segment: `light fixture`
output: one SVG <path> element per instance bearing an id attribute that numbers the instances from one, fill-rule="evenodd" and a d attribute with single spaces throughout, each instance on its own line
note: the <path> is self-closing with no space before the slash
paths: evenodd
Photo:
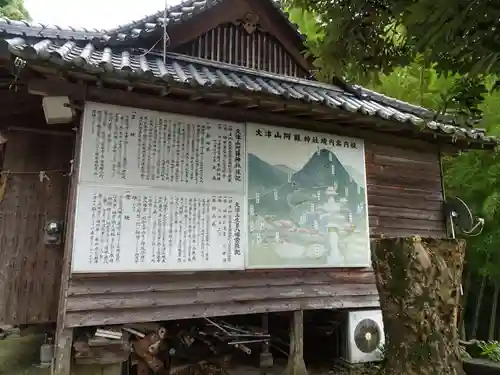
<path id="1" fill-rule="evenodd" d="M 47 245 L 60 245 L 62 241 L 63 225 L 62 221 L 58 220 L 50 220 L 46 223 L 45 230 L 45 234 L 44 243 Z"/>

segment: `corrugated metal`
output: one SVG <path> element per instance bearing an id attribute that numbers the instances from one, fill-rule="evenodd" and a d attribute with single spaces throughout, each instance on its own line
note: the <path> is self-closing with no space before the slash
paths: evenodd
<path id="1" fill-rule="evenodd" d="M 156 275 L 152 274 L 128 275 L 111 274 L 91 277 L 78 275 L 72 275 L 68 292 L 67 309 L 65 323 L 69 327 L 105 324 L 116 324 L 147 321 L 169 320 L 210 316 L 218 316 L 307 309 L 373 307 L 378 306 L 378 297 L 374 283 L 373 273 L 369 270 L 344 271 L 343 270 L 303 270 L 260 272 L 253 271 L 239 272 L 203 272 L 188 274 L 170 274 Z"/>
<path id="2" fill-rule="evenodd" d="M 255 93 L 294 102 L 298 104 L 313 103 L 332 109 L 358 113 L 409 125 L 409 130 L 419 135 L 423 129 L 444 135 L 454 142 L 457 139 L 466 139 L 473 142 L 496 144 L 496 137 L 486 136 L 483 129 L 471 129 L 435 122 L 426 117 L 433 113 L 422 108 L 394 100 L 390 106 L 386 97 L 361 88 L 357 96 L 338 87 L 309 80 L 279 75 L 222 63 L 175 54 L 168 54 L 166 65 L 161 57 L 153 55 L 133 54 L 128 51 L 114 53 L 110 47 L 100 51 L 90 43 L 82 48 L 72 41 L 68 41 L 61 45 L 50 39 L 43 40 L 32 45 L 22 38 L 0 40 L 0 49 L 3 44 L 13 55 L 26 60 L 32 64 L 50 64 L 56 69 L 73 69 L 97 76 L 103 79 L 110 78 L 117 80 L 139 80 L 168 86 L 177 85 L 191 88 L 197 87 L 209 89 L 224 87 L 246 93 Z"/>
<path id="3" fill-rule="evenodd" d="M 250 33 L 241 25 L 227 24 L 218 27 L 200 36 L 196 40 L 185 45 L 175 51 L 182 54 L 240 66 L 249 68 L 288 76 L 305 77 L 310 74 L 303 70 L 273 36 L 266 32 L 257 29 Z"/>

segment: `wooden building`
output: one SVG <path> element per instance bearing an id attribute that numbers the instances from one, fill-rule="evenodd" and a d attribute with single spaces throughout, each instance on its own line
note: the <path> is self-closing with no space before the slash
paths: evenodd
<path id="1" fill-rule="evenodd" d="M 65 341 L 76 327 L 181 319 L 197 317 L 314 309 L 378 307 L 378 298 L 371 269 L 303 269 L 176 273 L 136 273 L 126 275 L 111 273 L 71 273 L 72 238 L 75 204 L 75 188 L 80 144 L 78 115 L 70 124 L 47 125 L 41 98 L 67 97 L 78 114 L 88 101 L 238 122 L 247 122 L 303 129 L 364 139 L 370 236 L 410 236 L 447 237 L 446 224 L 442 209 L 444 195 L 440 162 L 440 154 L 461 149 L 492 149 L 497 141 L 479 129 L 464 129 L 443 121 L 433 121 L 434 114 L 425 109 L 393 99 L 360 87 L 339 87 L 314 80 L 312 62 L 304 56 L 304 38 L 273 0 L 189 0 L 169 9 L 166 20 L 163 11 L 140 20 L 108 31 L 68 28 L 0 19 L 0 55 L 2 71 L 2 105 L 0 128 L 7 141 L 1 144 L 0 160 L 2 171 L 0 194 L 0 321 L 8 324 L 25 325 L 58 323 L 58 354 L 68 349 Z M 46 244 L 46 226 L 50 220 L 63 222 L 67 231 L 66 240 L 55 244 Z M 167 22 L 167 55 L 163 56 L 163 24 Z M 64 368 L 64 356 L 58 356 L 59 369 Z"/>

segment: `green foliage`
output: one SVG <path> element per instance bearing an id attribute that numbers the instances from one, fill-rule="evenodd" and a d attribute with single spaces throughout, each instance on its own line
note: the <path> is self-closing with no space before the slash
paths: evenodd
<path id="1" fill-rule="evenodd" d="M 485 82 L 488 76 L 500 74 L 500 53 L 498 49 L 500 34 L 497 26 L 500 15 L 500 2 L 488 0 L 439 0 L 284 0 L 284 5 L 290 9 L 290 17 L 309 38 L 307 45 L 316 58 L 316 65 L 321 73 L 319 78 L 328 79 L 335 75 L 357 83 L 377 82 L 381 73 L 387 75 L 401 67 L 406 67 L 418 60 L 421 66 L 427 68 L 431 67 L 438 76 L 454 77 L 453 89 L 448 92 L 437 109 L 439 113 L 450 112 L 458 124 L 469 125 L 482 117 L 481 104 L 487 93 Z M 499 82 L 489 88 L 498 89 Z"/>
<path id="2" fill-rule="evenodd" d="M 489 341 L 487 342 L 483 341 L 479 341 L 477 344 L 480 350 L 481 350 L 480 355 L 480 357 L 487 359 L 494 362 L 500 362 L 500 343 L 496 341 Z"/>
<path id="3" fill-rule="evenodd" d="M 489 0 L 447 0 L 441 1 L 427 0 L 286 0 L 284 5 L 305 10 L 315 15 L 323 36 L 321 40 L 321 58 L 327 60 L 331 66 L 355 69 L 367 72 L 380 71 L 388 73 L 394 66 L 406 66 L 418 56 L 422 56 L 427 65 L 434 64 L 439 73 L 468 74 L 475 76 L 481 74 L 500 73 L 500 67 L 498 46 L 500 37 L 497 27 L 500 10 L 500 2 Z"/>
<path id="4" fill-rule="evenodd" d="M 498 19 L 500 13 L 478 15 L 489 3 L 483 0 L 468 2 L 460 0 L 452 7 L 447 1 L 413 0 L 380 1 L 352 0 L 287 0 L 289 15 L 307 37 L 307 45 L 311 53 L 317 57 L 316 64 L 320 71 L 320 79 L 328 80 L 335 75 L 364 83 L 373 90 L 398 99 L 433 110 L 439 115 L 452 113 L 456 121 L 461 124 L 471 124 L 471 120 L 481 120 L 477 126 L 487 129 L 490 134 L 500 135 L 500 94 L 497 76 L 480 74 L 500 70 L 492 60 L 478 62 L 470 59 L 486 51 L 487 41 L 480 38 L 490 38 L 494 33 L 487 29 L 492 19 Z M 468 238 L 467 262 L 473 273 L 486 276 L 493 281 L 500 281 L 500 226 L 495 225 L 500 219 L 500 152 L 471 151 L 456 156 L 444 158 L 446 194 L 461 197 L 471 208 L 474 214 L 486 219 L 484 230 L 480 235 Z M 479 49 L 471 51 L 471 32 L 475 33 Z M 487 28 L 480 32 L 476 25 L 482 16 L 481 27 Z M 457 30 L 461 32 L 459 40 L 455 39 Z M 478 8 L 472 11 L 471 6 Z"/>
<path id="5" fill-rule="evenodd" d="M 0 0 L 0 17 L 6 17 L 13 20 L 29 20 L 30 18 L 29 14 L 24 5 L 24 0 Z"/>

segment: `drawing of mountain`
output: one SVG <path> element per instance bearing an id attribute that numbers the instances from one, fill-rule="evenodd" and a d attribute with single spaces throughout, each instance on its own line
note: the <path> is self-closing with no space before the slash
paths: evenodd
<path id="1" fill-rule="evenodd" d="M 348 165 L 344 165 L 344 167 L 354 180 L 359 186 L 364 187 L 365 183 L 363 175 L 352 167 Z"/>
<path id="2" fill-rule="evenodd" d="M 318 152 L 315 152 L 306 164 L 292 178 L 292 180 L 298 188 L 312 188 L 332 186 L 336 183 L 339 184 L 339 192 L 349 180 L 349 175 L 342 164 L 333 153 L 325 149 L 323 149 Z"/>
<path id="3" fill-rule="evenodd" d="M 271 166 L 253 155 L 252 162 L 253 167 L 249 171 L 249 177 L 250 191 L 267 192 L 260 194 L 258 200 L 253 199 L 253 195 L 249 195 L 249 202 L 254 208 L 256 215 L 269 216 L 279 219 L 291 219 L 297 222 L 302 216 L 307 221 L 303 223 L 303 227 L 311 227 L 321 214 L 319 208 L 328 201 L 327 189 L 336 186 L 338 195 L 336 199 L 345 198 L 347 206 L 352 213 L 356 213 L 359 204 L 364 202 L 364 188 L 358 185 L 334 154 L 328 150 L 324 149 L 314 153 L 301 169 L 293 175 L 289 184 L 287 174 L 276 173 L 277 166 Z M 278 181 L 286 181 L 278 186 Z M 315 212 L 311 212 L 311 207 L 315 207 Z"/>
<path id="4" fill-rule="evenodd" d="M 255 196 L 255 193 L 263 194 L 288 183 L 288 173 L 264 161 L 250 152 L 248 155 L 248 173 L 249 177 L 248 194 L 251 197 Z"/>
<path id="5" fill-rule="evenodd" d="M 289 174 L 293 174 L 292 175 L 296 173 L 296 171 L 289 167 L 285 165 L 281 164 L 277 165 L 275 167 L 281 170 L 286 173 L 287 173 L 287 177 Z"/>

